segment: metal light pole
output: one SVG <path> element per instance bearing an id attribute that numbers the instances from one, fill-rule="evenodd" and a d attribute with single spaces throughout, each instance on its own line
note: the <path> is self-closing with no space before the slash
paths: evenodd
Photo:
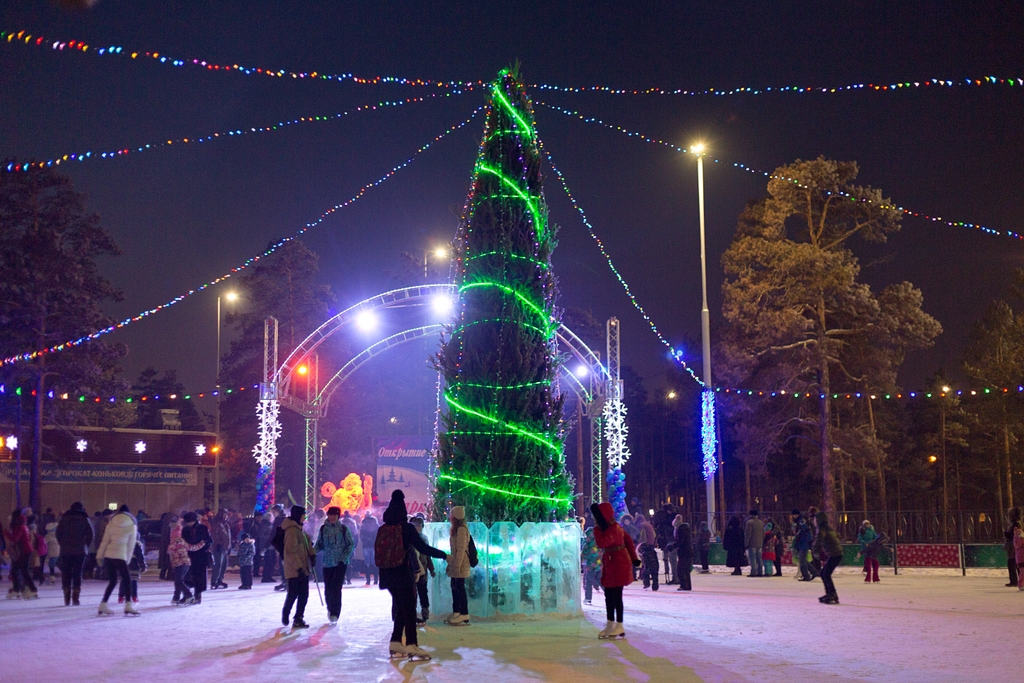
<path id="1" fill-rule="evenodd" d="M 433 250 L 434 256 L 439 260 L 447 257 L 448 253 L 447 249 L 443 247 L 439 247 Z M 426 282 L 428 278 L 428 255 L 432 252 L 424 251 L 423 267 L 424 269 L 424 281 Z"/>
<path id="2" fill-rule="evenodd" d="M 221 367 L 221 297 L 217 296 L 216 325 L 216 365 L 215 388 L 215 424 L 216 442 L 213 449 L 215 461 L 214 472 L 214 510 L 219 512 L 219 496 L 220 482 L 219 459 L 221 444 L 220 423 L 221 379 L 220 373 Z M 224 297 L 230 302 L 237 300 L 238 296 L 235 292 L 229 292 Z"/>
<path id="3" fill-rule="evenodd" d="M 704 144 L 697 144 L 690 148 L 697 157 L 700 244 L 701 275 L 702 281 L 702 301 L 701 320 L 703 369 L 702 376 L 705 386 L 705 392 L 713 389 L 712 381 L 710 337 L 710 317 L 707 294 L 706 252 L 703 160 Z M 716 510 L 715 499 L 715 477 L 712 473 L 706 480 L 707 511 L 709 528 L 714 528 L 714 519 Z M 718 447 L 716 442 L 716 452 Z"/>

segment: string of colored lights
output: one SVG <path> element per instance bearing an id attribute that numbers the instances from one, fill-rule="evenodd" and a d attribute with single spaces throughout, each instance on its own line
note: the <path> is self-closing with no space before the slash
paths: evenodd
<path id="1" fill-rule="evenodd" d="M 477 108 L 464 120 L 451 126 L 430 141 L 420 147 L 405 161 L 393 167 L 379 179 L 363 186 L 350 198 L 326 210 L 315 220 L 311 222 L 291 236 L 283 238 L 258 255 L 247 260 L 239 266 L 232 268 L 229 272 L 172 299 L 167 302 L 87 335 L 32 352 L 9 356 L 0 361 L 0 366 L 32 360 L 45 354 L 58 352 L 81 345 L 166 309 L 200 292 L 224 281 L 273 253 L 284 245 L 320 225 L 332 214 L 348 206 L 363 197 L 365 193 L 381 184 L 409 165 L 421 154 L 445 137 L 461 129 L 473 120 L 485 108 L 482 106 Z"/>
<path id="2" fill-rule="evenodd" d="M 161 149 L 177 144 L 201 143 L 221 139 L 278 131 L 297 124 L 334 121 L 353 114 L 412 103 L 423 102 L 429 99 L 462 94 L 462 89 L 431 94 L 420 97 L 413 97 L 392 101 L 381 101 L 375 104 L 360 105 L 354 109 L 330 115 L 301 117 L 295 119 L 257 127 L 241 128 L 224 132 L 217 132 L 199 137 L 186 137 L 147 144 L 132 148 L 125 148 L 113 151 L 68 153 L 43 161 L 20 162 L 15 160 L 8 162 L 4 169 L 8 172 L 23 172 L 31 169 L 56 166 L 68 162 L 80 162 L 88 160 L 111 159 L 147 151 Z"/>
<path id="3" fill-rule="evenodd" d="M 573 498 L 567 498 L 553 497 L 547 494 L 541 495 L 526 493 L 505 488 L 500 488 L 467 478 L 459 477 L 444 473 L 437 474 L 438 479 L 448 480 L 506 496 L 519 498 L 539 500 L 558 503 L 564 505 L 572 505 Z"/>
<path id="4" fill-rule="evenodd" d="M 840 191 L 835 194 L 855 201 L 875 204 L 881 208 L 899 211 L 906 216 L 920 218 L 951 227 L 959 227 L 972 229 L 991 235 L 1008 237 L 1019 240 L 1024 238 L 1024 234 L 1007 230 L 998 230 L 978 224 L 961 221 L 950 221 L 941 217 L 914 211 L 901 206 L 881 204 L 867 198 L 855 197 Z M 627 136 L 641 139 L 645 142 L 666 147 L 674 151 L 685 154 L 695 153 L 678 145 L 615 125 L 608 123 L 596 117 L 587 117 L 577 111 L 541 102 L 536 102 L 541 106 L 557 111 L 569 117 L 588 123 L 594 123 Z M 794 183 L 800 187 L 809 187 L 796 179 L 756 169 L 743 163 L 725 161 L 704 155 L 706 159 L 771 179 L 779 179 Z M 833 193 L 828 190 L 821 190 L 829 194 Z"/>
<path id="5" fill-rule="evenodd" d="M 203 398 L 207 396 L 215 397 L 219 395 L 219 390 L 207 390 L 197 393 L 160 395 L 122 396 L 122 397 L 93 394 L 72 394 L 68 392 L 63 392 L 58 389 L 52 389 L 47 392 L 46 398 L 54 400 L 76 400 L 80 402 L 88 401 L 97 403 L 104 402 L 116 403 L 122 401 L 126 403 L 137 403 L 151 401 L 184 399 L 182 400 L 190 400 L 194 398 Z M 37 390 L 18 387 L 13 387 L 11 394 L 15 396 L 28 395 L 35 396 Z M 222 390 L 224 394 L 232 394 L 236 392 L 242 392 L 248 389 L 257 389 L 259 385 L 255 384 Z M 7 395 L 7 388 L 5 384 L 0 384 L 0 395 Z"/>
<path id="6" fill-rule="evenodd" d="M 165 66 L 199 68 L 207 71 L 249 75 L 260 75 L 269 77 L 342 82 L 349 81 L 360 84 L 391 84 L 448 88 L 461 87 L 470 88 L 482 85 L 482 81 L 444 81 L 386 76 L 360 77 L 353 74 L 328 74 L 317 71 L 305 72 L 242 66 L 238 64 L 220 64 L 200 59 L 180 59 L 155 51 L 127 50 L 121 46 L 96 47 L 79 40 L 55 40 L 33 35 L 25 30 L 0 32 L 0 41 L 21 45 L 44 48 L 59 52 L 67 51 L 99 56 L 150 59 Z"/>
<path id="7" fill-rule="evenodd" d="M 779 94 L 820 93 L 830 94 L 864 90 L 874 92 L 893 92 L 901 90 L 953 87 L 969 87 L 1003 85 L 1011 87 L 1024 86 L 1024 78 L 1002 78 L 995 76 L 986 76 L 979 78 L 936 79 L 935 78 L 884 84 L 868 83 L 859 83 L 836 86 L 771 86 L 759 88 L 745 87 L 726 89 L 711 88 L 699 90 L 677 89 L 667 89 L 659 87 L 653 87 L 645 89 L 625 89 L 599 85 L 583 87 L 572 87 L 543 84 L 530 86 L 538 89 L 569 93 L 595 92 L 618 95 L 721 96 Z"/>
<path id="8" fill-rule="evenodd" d="M 473 409 L 460 403 L 453 398 L 450 394 L 446 393 L 445 398 L 448 404 L 459 411 L 473 416 L 485 421 L 502 427 L 508 430 L 508 432 L 533 440 L 546 446 L 556 453 L 561 453 L 561 447 L 550 439 L 535 432 L 520 426 L 516 424 Z"/>
<path id="9" fill-rule="evenodd" d="M 861 399 L 866 395 L 873 400 L 890 400 L 946 398 L 947 396 L 970 397 L 998 395 L 1005 396 L 1020 394 L 1024 394 L 1024 385 L 1020 385 L 1015 388 L 1011 387 L 985 387 L 978 389 L 961 389 L 948 392 L 919 391 L 879 393 L 864 394 L 864 392 L 832 393 L 832 399 L 839 400 L 854 400 Z M 762 398 L 817 399 L 824 398 L 824 394 L 817 392 L 795 392 L 783 390 L 775 391 L 762 391 L 746 389 L 724 388 L 719 387 L 714 390 L 720 394 L 728 396 Z"/>
<path id="10" fill-rule="evenodd" d="M 151 60 L 156 63 L 172 67 L 190 67 L 212 72 L 262 76 L 342 83 L 349 82 L 366 85 L 390 84 L 450 88 L 473 88 L 483 85 L 483 81 L 438 80 L 388 76 L 361 77 L 351 73 L 331 74 L 315 71 L 296 71 L 243 66 L 235 63 L 221 64 L 197 58 L 181 59 L 155 51 L 128 50 L 122 46 L 109 46 L 97 47 L 80 40 L 55 40 L 32 34 L 26 30 L 0 32 L 0 41 L 59 52 L 66 51 L 98 56 Z M 1024 86 L 1024 78 L 986 75 L 978 77 L 933 78 L 881 83 L 856 83 L 828 86 L 778 86 L 692 89 L 653 87 L 640 89 L 632 88 L 617 88 L 605 85 L 577 86 L 565 86 L 554 84 L 530 84 L 525 87 L 537 90 L 576 94 L 589 92 L 617 95 L 703 96 L 730 96 L 788 94 L 834 94 L 848 92 L 892 92 L 926 89 L 992 86 L 1019 87 Z"/>
<path id="11" fill-rule="evenodd" d="M 558 323 L 552 320 L 550 316 L 542 307 L 518 290 L 498 282 L 488 281 L 478 281 L 461 285 L 458 290 L 460 294 L 465 291 L 471 289 L 485 287 L 489 287 L 496 288 L 504 292 L 513 296 L 538 317 L 545 330 L 544 334 L 549 338 L 554 335 L 558 327 Z"/>
<path id="12" fill-rule="evenodd" d="M 554 162 L 551 154 L 545 148 L 542 141 L 539 141 L 540 150 L 544 153 L 550 166 L 558 178 L 565 193 L 580 216 L 591 237 L 595 242 L 609 267 L 623 288 L 633 306 L 637 309 L 661 343 L 669 350 L 670 355 L 699 385 L 704 386 L 703 382 L 682 358 L 682 350 L 676 348 L 662 335 L 657 326 L 643 307 L 636 298 L 627 282 L 614 264 L 603 243 L 596 233 L 584 210 L 579 204 L 571 192 L 564 176 Z"/>
<path id="13" fill-rule="evenodd" d="M 706 388 L 702 392 L 701 415 L 701 443 L 703 472 L 705 481 L 709 480 L 717 470 L 717 442 L 714 392 Z"/>

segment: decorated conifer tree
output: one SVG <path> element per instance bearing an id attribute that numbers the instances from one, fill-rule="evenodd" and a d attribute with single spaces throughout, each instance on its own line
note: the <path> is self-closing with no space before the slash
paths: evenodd
<path id="1" fill-rule="evenodd" d="M 445 379 L 445 397 L 435 477 L 434 514 L 440 519 L 450 505 L 467 505 L 469 514 L 486 523 L 563 520 L 571 508 L 571 488 L 563 463 L 562 395 L 556 395 L 557 352 L 556 285 L 549 258 L 556 243 L 543 196 L 538 142 L 531 103 L 515 72 L 504 70 L 490 87 L 489 108 L 470 191 L 456 240 L 456 283 L 459 295 L 458 318 L 444 338 L 436 361 Z"/>

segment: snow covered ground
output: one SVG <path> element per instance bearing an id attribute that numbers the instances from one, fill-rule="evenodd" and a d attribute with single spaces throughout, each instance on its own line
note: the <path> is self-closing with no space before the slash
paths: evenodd
<path id="1" fill-rule="evenodd" d="M 964 578 L 951 572 L 918 572 L 910 576 L 883 574 L 881 584 L 865 585 L 853 568 L 837 576 L 840 606 L 819 605 L 822 584 L 794 582 L 793 575 L 752 580 L 725 574 L 693 575 L 694 592 L 680 593 L 671 585 L 654 594 L 635 584 L 625 591 L 627 641 L 599 642 L 595 635 L 604 622 L 603 594 L 595 594 L 594 605 L 585 607 L 586 619 L 476 623 L 467 627 L 448 627 L 438 621 L 421 630 L 420 644 L 435 655 L 431 662 L 391 662 L 387 656 L 390 605 L 387 593 L 357 584 L 345 589 L 341 624 L 331 627 L 313 589 L 306 619 L 313 627 L 297 633 L 279 624 L 283 595 L 258 582 L 251 592 L 236 591 L 237 575 L 228 575 L 232 589 L 206 592 L 203 605 L 181 609 L 170 606 L 171 584 L 146 577 L 140 587 L 142 617 L 97 617 L 95 611 L 104 583 L 86 581 L 81 608 L 64 608 L 59 585 L 41 587 L 39 601 L 0 601 L 0 680 L 11 683 L 47 680 L 85 681 L 258 680 L 263 682 L 304 680 L 499 683 L 525 681 L 786 681 L 1019 681 L 1020 667 L 1009 644 L 1024 625 L 1024 593 L 1003 586 L 1006 576 L 993 571 Z"/>

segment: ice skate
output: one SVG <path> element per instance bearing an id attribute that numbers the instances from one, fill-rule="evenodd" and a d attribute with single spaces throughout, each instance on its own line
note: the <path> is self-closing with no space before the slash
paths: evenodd
<path id="1" fill-rule="evenodd" d="M 614 624 L 615 623 L 611 621 L 607 621 L 605 628 L 600 631 L 598 635 L 599 639 L 603 639 L 607 638 L 609 633 L 613 630 Z"/>
<path id="2" fill-rule="evenodd" d="M 305 622 L 300 618 L 295 618 L 292 623 L 292 629 L 302 629 L 309 628 L 309 624 Z"/>
<path id="3" fill-rule="evenodd" d="M 141 614 L 135 607 L 131 601 L 126 601 L 124 609 L 124 616 L 140 616 Z"/>
<path id="4" fill-rule="evenodd" d="M 38 599 L 38 593 L 27 588 L 22 591 L 22 599 L 27 600 L 34 599 Z"/>
<path id="5" fill-rule="evenodd" d="M 105 616 L 112 615 L 115 613 L 109 609 L 106 602 L 99 603 L 98 612 L 98 616 Z"/>
<path id="6" fill-rule="evenodd" d="M 431 659 L 431 655 L 416 644 L 406 646 L 406 651 L 407 649 L 409 659 L 415 661 L 425 661 Z"/>
<path id="7" fill-rule="evenodd" d="M 397 641 L 392 641 L 389 645 L 389 651 L 391 659 L 405 659 L 409 657 L 409 652 L 405 645 Z"/>
<path id="8" fill-rule="evenodd" d="M 454 613 L 450 618 L 446 620 L 446 624 L 453 626 L 470 625 L 469 615 L 465 614 Z"/>
<path id="9" fill-rule="evenodd" d="M 599 638 L 604 639 L 624 638 L 627 635 L 621 622 L 609 622 L 609 626 L 601 633 L 604 635 L 599 635 Z"/>
<path id="10" fill-rule="evenodd" d="M 80 606 L 80 589 L 74 588 L 73 587 L 71 596 L 72 600 L 72 606 Z"/>
<path id="11" fill-rule="evenodd" d="M 21 592 L 14 590 L 16 589 L 10 588 L 7 594 L 7 600 L 17 599 L 21 599 Z"/>

